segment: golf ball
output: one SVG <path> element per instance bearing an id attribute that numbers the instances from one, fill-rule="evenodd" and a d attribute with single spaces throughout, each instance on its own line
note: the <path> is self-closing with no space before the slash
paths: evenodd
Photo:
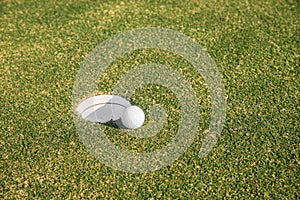
<path id="1" fill-rule="evenodd" d="M 131 106 L 127 108 L 126 108 L 124 112 L 121 117 L 121 121 L 124 126 L 129 129 L 136 129 L 142 126 L 143 124 L 145 119 L 145 115 L 142 109 L 137 106 Z"/>

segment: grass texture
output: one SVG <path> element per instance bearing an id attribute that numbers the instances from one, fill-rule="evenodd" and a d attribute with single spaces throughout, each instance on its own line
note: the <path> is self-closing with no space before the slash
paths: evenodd
<path id="1" fill-rule="evenodd" d="M 300 197 L 300 166 L 299 151 L 300 147 L 299 124 L 299 54 L 300 6 L 299 1 L 286 0 L 182 1 L 117 1 L 113 0 L 93 1 L 80 0 L 46 1 L 11 1 L 5 0 L 0 2 L 0 82 L 0 199 L 199 199 L 296 199 Z M 227 95 L 227 117 L 224 129 L 213 151 L 205 158 L 199 159 L 197 155 L 209 124 L 210 110 L 210 101 L 206 86 L 202 79 L 187 62 L 166 52 L 151 50 L 136 52 L 124 56 L 113 63 L 99 85 L 99 92 L 109 93 L 120 76 L 133 66 L 143 63 L 155 62 L 171 66 L 185 76 L 193 88 L 199 100 L 200 114 L 200 128 L 194 142 L 187 152 L 170 166 L 154 172 L 132 174 L 114 170 L 106 166 L 89 154 L 80 140 L 72 118 L 72 90 L 76 75 L 84 59 L 96 45 L 115 34 L 140 27 L 162 27 L 181 32 L 192 38 L 205 48 L 216 63 L 223 78 Z M 135 92 L 132 101 L 146 109 L 154 101 L 162 104 L 169 115 L 169 122 L 163 131 L 149 141 L 136 140 L 118 132 L 114 133 L 109 126 L 105 128 L 109 138 L 116 144 L 130 151 L 151 151 L 166 145 L 176 133 L 180 111 L 177 100 L 169 93 L 167 88 L 150 85 Z"/>

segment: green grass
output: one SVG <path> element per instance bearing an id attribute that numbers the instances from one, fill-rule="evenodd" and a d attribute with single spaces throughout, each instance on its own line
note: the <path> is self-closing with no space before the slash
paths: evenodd
<path id="1" fill-rule="evenodd" d="M 0 64 L 0 135 L 0 199 L 80 199 L 97 198 L 104 199 L 212 199 L 220 198 L 249 199 L 299 199 L 300 182 L 299 135 L 299 76 L 300 6 L 298 1 L 288 0 L 246 1 L 144 1 L 98 1 L 9 1 L 5 0 L 0 2 Z M 83 60 L 96 45 L 115 34 L 131 29 L 150 26 L 169 28 L 183 33 L 194 39 L 210 53 L 222 75 L 228 97 L 227 108 L 227 118 L 223 132 L 214 150 L 205 158 L 199 159 L 197 155 L 209 123 L 210 104 L 206 87 L 200 75 L 193 73 L 189 64 L 173 55 L 158 51 L 134 52 L 121 58 L 111 65 L 107 75 L 101 79 L 107 84 L 105 88 L 99 85 L 99 93 L 110 92 L 118 77 L 134 64 L 152 62 L 158 62 L 172 66 L 185 76 L 192 86 L 199 100 L 201 118 L 199 132 L 189 150 L 172 165 L 154 172 L 139 174 L 132 174 L 113 170 L 95 159 L 88 152 L 80 140 L 72 118 L 72 92 L 74 80 Z M 132 139 L 107 127 L 106 132 L 115 143 L 131 151 L 152 150 L 164 145 L 176 134 L 178 114 L 178 102 L 173 100 L 167 89 L 162 87 L 148 86 L 137 91 L 132 100 L 146 109 L 153 100 L 163 103 L 172 117 L 164 131 L 148 142 Z"/>

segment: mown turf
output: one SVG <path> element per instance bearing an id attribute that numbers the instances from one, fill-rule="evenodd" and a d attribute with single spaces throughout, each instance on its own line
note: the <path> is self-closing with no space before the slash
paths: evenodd
<path id="1" fill-rule="evenodd" d="M 300 197 L 299 122 L 299 21 L 300 6 L 298 1 L 287 0 L 247 1 L 125 1 L 9 1 L 5 0 L 0 3 L 1 20 L 0 27 L 0 55 L 1 59 L 0 74 L 1 79 L 0 92 L 0 153 L 0 199 L 7 199 L 49 199 L 86 199 L 90 198 L 111 199 L 214 199 L 218 198 L 251 199 L 263 198 L 270 199 L 296 199 Z M 111 67 L 107 77 L 101 77 L 107 87 L 99 86 L 99 92 L 109 92 L 119 76 L 135 64 L 150 62 L 158 62 L 172 66 L 185 76 L 192 86 L 198 98 L 201 116 L 199 132 L 194 143 L 184 155 L 171 166 L 154 172 L 139 174 L 132 174 L 113 170 L 95 159 L 89 154 L 80 140 L 72 118 L 72 91 L 75 78 L 82 61 L 96 45 L 115 34 L 127 30 L 149 26 L 169 28 L 183 33 L 193 38 L 208 51 L 216 63 L 224 81 L 228 98 L 226 124 L 215 149 L 209 156 L 199 160 L 197 155 L 209 124 L 209 102 L 207 90 L 200 75 L 192 73 L 189 64 L 173 55 L 155 51 L 135 52 L 116 61 Z M 132 100 L 147 109 L 150 103 L 154 100 L 166 105 L 166 109 L 173 117 L 164 133 L 149 142 L 139 141 L 122 136 L 120 140 L 113 134 L 108 135 L 115 143 L 133 151 L 153 150 L 167 143 L 176 130 L 178 117 L 176 101 L 172 101 L 172 95 L 167 95 L 167 89 L 149 86 L 137 91 Z"/>

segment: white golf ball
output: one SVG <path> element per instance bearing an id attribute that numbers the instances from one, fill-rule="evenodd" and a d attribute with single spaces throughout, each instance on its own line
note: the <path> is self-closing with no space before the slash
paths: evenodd
<path id="1" fill-rule="evenodd" d="M 126 108 L 124 112 L 121 117 L 121 121 L 124 126 L 129 129 L 136 129 L 142 126 L 143 124 L 145 119 L 145 115 L 142 109 L 137 106 L 131 106 L 127 108 Z"/>

